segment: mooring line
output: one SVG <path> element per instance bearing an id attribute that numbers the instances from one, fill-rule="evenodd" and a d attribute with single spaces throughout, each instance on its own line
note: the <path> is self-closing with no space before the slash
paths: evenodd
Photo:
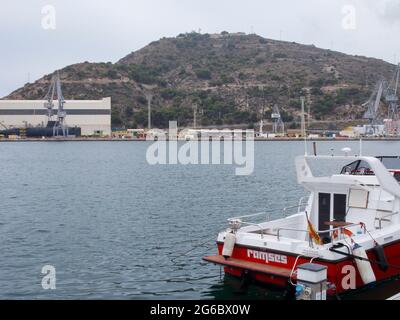
<path id="1" fill-rule="evenodd" d="M 182 254 L 171 259 L 171 263 L 172 261 L 175 265 L 176 260 L 180 258 L 185 256 L 196 249 L 204 245 L 213 239 L 215 240 L 215 235 L 212 237 L 208 237 L 207 240 L 199 244 L 194 246 L 194 247 Z"/>
<path id="2" fill-rule="evenodd" d="M 368 262 L 379 265 L 380 266 L 385 266 L 385 265 L 392 268 L 400 270 L 400 266 L 387 263 L 380 262 L 376 260 L 371 259 L 367 259 L 362 257 L 351 254 L 348 254 L 340 251 L 333 248 L 328 249 L 332 252 L 339 254 L 355 259 Z"/>

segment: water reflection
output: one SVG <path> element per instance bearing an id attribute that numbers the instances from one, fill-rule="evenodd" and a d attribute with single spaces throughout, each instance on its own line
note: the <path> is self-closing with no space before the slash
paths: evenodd
<path id="1" fill-rule="evenodd" d="M 225 275 L 219 282 L 211 286 L 209 290 L 205 294 L 203 298 L 205 299 L 228 300 L 287 300 L 287 293 L 285 290 L 277 289 L 265 286 L 261 284 L 256 284 L 252 283 L 247 285 L 242 283 L 244 282 L 237 278 L 233 277 L 229 275 Z"/>
<path id="2" fill-rule="evenodd" d="M 295 300 L 292 294 L 286 290 L 273 288 L 257 283 L 253 283 L 247 286 L 243 286 L 243 282 L 239 279 L 226 274 L 220 280 L 220 281 L 211 286 L 208 291 L 204 293 L 203 299 L 230 300 Z M 399 293 L 400 289 L 400 277 L 384 281 L 377 284 L 373 284 L 364 288 L 339 296 L 333 296 L 328 299 L 335 300 L 385 300 Z"/>

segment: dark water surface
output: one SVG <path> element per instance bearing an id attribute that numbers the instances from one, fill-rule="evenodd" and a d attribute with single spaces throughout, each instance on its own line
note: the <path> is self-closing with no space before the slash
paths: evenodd
<path id="1" fill-rule="evenodd" d="M 305 193 L 296 183 L 294 157 L 303 153 L 304 144 L 300 142 L 255 142 L 255 170 L 252 176 L 235 176 L 233 167 L 224 165 L 187 165 L 149 166 L 145 156 L 149 143 L 121 142 L 52 142 L 0 143 L 1 176 L 0 239 L 0 298 L 7 299 L 96 299 L 213 299 L 280 298 L 282 294 L 257 286 L 251 286 L 246 294 L 239 290 L 240 282 L 229 277 L 221 279 L 219 267 L 203 263 L 201 257 L 216 252 L 214 241 L 218 232 L 226 227 L 226 218 L 273 209 L 278 217 L 283 207 L 296 203 Z M 389 155 L 400 154 L 400 142 L 364 142 L 364 154 Z M 44 290 L 41 285 L 42 277 L 41 268 L 49 264 L 56 268 L 56 290 Z M 349 146 L 358 151 L 358 142 L 318 142 L 318 148 L 321 153 L 330 153 L 332 147 L 338 155 L 341 148 Z"/>

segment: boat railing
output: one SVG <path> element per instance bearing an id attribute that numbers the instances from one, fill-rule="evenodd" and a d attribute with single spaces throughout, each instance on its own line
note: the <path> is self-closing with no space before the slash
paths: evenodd
<path id="1" fill-rule="evenodd" d="M 250 226 L 254 226 L 260 229 L 260 233 L 262 240 L 264 237 L 265 233 L 265 229 L 262 225 L 254 223 L 249 222 L 245 222 L 241 221 L 240 223 L 244 225 Z"/>
<path id="2" fill-rule="evenodd" d="M 229 221 L 241 220 L 242 222 L 247 219 L 250 219 L 255 217 L 259 217 L 264 215 L 268 218 L 272 216 L 270 215 L 275 211 L 265 211 L 263 212 L 256 213 L 254 214 L 241 216 L 229 218 L 228 221 L 231 222 Z"/>
<path id="3" fill-rule="evenodd" d="M 332 239 L 332 243 L 334 243 L 343 240 L 343 236 L 342 238 L 343 232 L 342 234 L 343 229 L 346 229 L 351 227 L 360 226 L 360 223 L 351 223 L 353 224 L 349 224 L 344 227 L 343 226 L 337 227 L 323 231 L 318 231 L 318 235 L 321 236 L 325 234 L 332 234 L 337 231 L 338 233 L 336 239 Z M 366 232 L 366 230 L 364 230 L 364 235 Z"/>
<path id="4" fill-rule="evenodd" d="M 249 223 L 248 222 L 248 220 L 255 218 L 264 216 L 265 218 L 266 219 L 262 222 L 268 222 L 272 220 L 272 215 L 278 211 L 274 210 L 271 210 L 269 211 L 265 211 L 253 214 L 235 217 L 230 218 L 229 217 L 228 222 L 232 222 L 240 220 L 243 224 Z M 308 203 L 303 201 L 307 199 L 307 197 L 302 197 L 297 205 L 287 207 L 283 208 L 283 218 L 285 218 L 294 213 L 290 212 L 290 214 L 288 211 L 293 209 L 297 209 L 295 213 L 300 213 L 302 212 L 302 208 L 304 209 L 307 204 Z"/>
<path id="5" fill-rule="evenodd" d="M 293 214 L 294 213 L 290 210 L 297 209 L 297 214 L 301 213 L 306 207 L 308 203 L 303 201 L 307 199 L 307 197 L 301 197 L 298 204 L 294 206 L 285 207 L 283 210 L 283 216 L 286 217 L 287 217 Z"/>
<path id="6" fill-rule="evenodd" d="M 249 215 L 242 216 L 238 217 L 228 218 L 228 222 L 232 229 L 240 229 L 241 226 L 252 226 L 256 227 L 260 230 L 261 238 L 263 238 L 265 234 L 265 227 L 264 227 L 259 223 L 248 221 L 258 217 L 263 217 L 266 219 L 261 222 L 264 223 L 270 221 L 271 221 L 271 216 L 274 211 L 264 211 L 266 212 L 261 212 Z"/>
<path id="7" fill-rule="evenodd" d="M 341 232 L 344 227 L 336 227 L 331 229 L 323 231 L 319 231 L 317 232 L 319 236 L 326 234 L 329 234 L 338 231 L 338 236 L 336 241 L 338 241 L 342 240 L 341 238 L 342 232 Z M 309 230 L 293 228 L 283 227 L 277 229 L 277 238 L 279 242 L 281 238 L 281 231 L 285 231 L 302 232 L 309 234 Z M 359 223 L 356 223 L 348 225 L 345 227 L 347 228 L 361 225 Z M 311 238 L 310 236 L 308 240 L 310 245 L 312 247 L 313 247 L 313 243 Z"/>
<path id="8" fill-rule="evenodd" d="M 303 232 L 308 234 L 309 232 L 309 230 L 300 229 L 294 228 L 282 227 L 277 229 L 277 240 L 280 241 L 281 237 L 281 231 L 288 231 L 299 232 Z M 313 244 L 312 246 L 312 240 L 309 236 L 309 243 L 312 248 Z"/>
<path id="9" fill-rule="evenodd" d="M 378 221 L 379 227 L 379 229 L 382 229 L 382 222 L 391 222 L 392 220 L 387 219 L 390 218 L 394 216 L 399 214 L 400 212 L 394 212 L 396 213 L 392 213 L 379 217 L 377 217 L 376 216 L 375 221 Z"/>

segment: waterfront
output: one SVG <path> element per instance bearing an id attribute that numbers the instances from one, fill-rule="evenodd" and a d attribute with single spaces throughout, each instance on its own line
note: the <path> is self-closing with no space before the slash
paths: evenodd
<path id="1" fill-rule="evenodd" d="M 240 282 L 233 279 L 220 280 L 219 267 L 203 263 L 201 257 L 216 251 L 214 242 L 217 232 L 226 226 L 226 219 L 233 216 L 273 209 L 278 217 L 283 207 L 296 203 L 305 192 L 296 184 L 294 157 L 303 153 L 304 142 L 255 142 L 255 170 L 252 176 L 235 176 L 231 165 L 185 165 L 151 166 L 147 164 L 145 154 L 150 143 L 96 142 L 73 142 L 51 143 L 20 142 L 0 144 L 0 158 L 2 165 L 2 203 L 0 219 L 0 246 L 2 257 L 0 264 L 0 298 L 7 299 L 96 299 L 241 299 L 250 298 L 273 299 L 282 297 L 282 292 L 275 292 L 251 285 L 247 294 L 239 291 Z M 400 141 L 364 142 L 364 153 L 374 155 L 398 155 Z M 43 290 L 41 268 L 47 264 L 54 265 L 57 271 L 57 290 Z M 330 154 L 332 147 L 338 155 L 342 147 L 349 146 L 358 153 L 358 142 L 318 142 L 319 153 Z"/>

